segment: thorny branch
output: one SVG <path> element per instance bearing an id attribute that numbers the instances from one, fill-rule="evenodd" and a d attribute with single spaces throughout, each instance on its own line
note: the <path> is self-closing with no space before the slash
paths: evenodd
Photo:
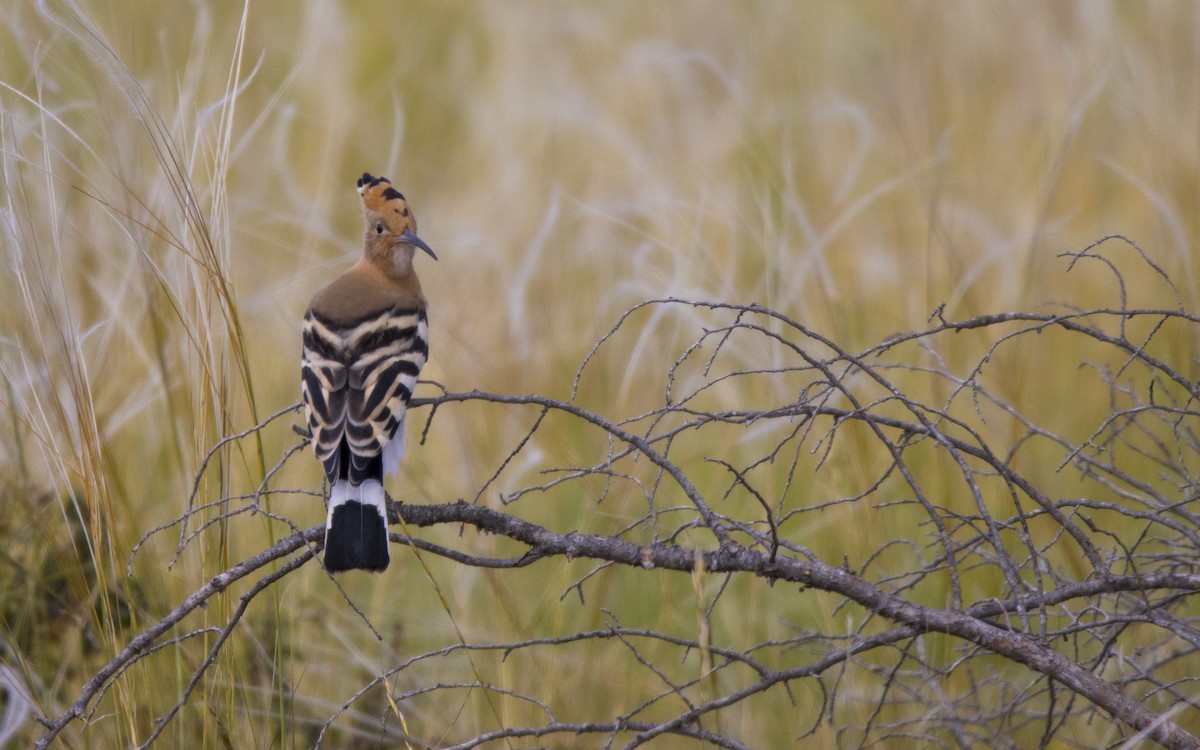
<path id="1" fill-rule="evenodd" d="M 1194 353 L 1200 325 L 1164 272 L 1131 241 L 1112 236 L 1069 256 L 1071 267 L 1095 259 L 1114 276 L 1122 303 L 1114 308 L 999 313 L 952 321 L 940 307 L 928 325 L 854 353 L 781 313 L 760 306 L 672 299 L 648 300 L 627 310 L 586 356 L 576 375 L 571 400 L 471 391 L 413 400 L 414 410 L 428 407 L 422 441 L 429 436 L 435 415 L 488 403 L 529 411 L 531 419 L 468 502 L 391 505 L 395 531 L 449 525 L 507 538 L 524 546 L 519 557 L 476 556 L 463 535 L 458 549 L 394 532 L 392 540 L 465 566 L 511 569 L 541 561 L 581 559 L 650 576 L 702 569 L 703 575 L 744 576 L 764 582 L 775 599 L 827 596 L 832 609 L 864 613 L 845 633 L 800 628 L 783 640 L 707 642 L 667 632 L 624 627 L 611 611 L 608 628 L 505 643 L 459 643 L 410 657 L 368 683 L 325 721 L 317 743 L 368 690 L 459 652 L 523 653 L 614 640 L 664 690 L 633 695 L 622 714 L 569 720 L 535 681 L 509 689 L 474 680 L 429 684 L 392 694 L 393 707 L 441 691 L 477 689 L 540 707 L 541 724 L 499 727 L 454 741 L 460 749 L 509 738 L 591 734 L 631 748 L 668 732 L 722 747 L 744 747 L 745 740 L 719 720 L 724 710 L 811 682 L 824 697 L 805 734 L 827 719 L 844 745 L 864 746 L 895 735 L 963 745 L 1022 734 L 1045 744 L 1073 721 L 1107 713 L 1125 727 L 1109 739 L 1114 746 L 1140 735 L 1169 748 L 1198 748 L 1196 702 L 1182 685 L 1200 670 L 1200 621 L 1190 596 L 1200 590 L 1196 418 L 1200 401 Z M 266 566 L 272 571 L 250 586 L 171 710 L 159 718 L 144 745 L 151 745 L 187 700 L 255 597 L 319 553 L 321 528 L 300 529 L 258 504 L 296 447 L 288 450 L 253 494 L 201 503 L 194 492 L 184 517 L 149 534 L 179 527 L 179 554 L 218 518 L 264 514 L 289 527 L 290 536 L 214 577 L 135 639 L 87 682 L 69 709 L 45 722 L 44 749 L 74 720 L 87 721 L 109 687 L 200 607 Z M 659 403 L 638 415 L 609 418 L 578 403 L 581 385 L 645 308 L 667 308 L 702 333 L 672 356 Z M 605 534 L 554 529 L 522 498 L 588 482 L 598 502 L 620 505 L 624 520 Z M 596 435 L 592 464 L 546 467 L 532 483 L 514 467 L 555 419 Z M 1175 294 L 1176 308 L 1137 309 L 1117 262 L 1096 253 L 1107 240 L 1121 240 Z M 873 552 L 851 562 L 804 523 L 829 512 L 863 526 L 888 524 L 889 539 Z M 647 655 L 649 646 L 711 655 L 710 673 L 673 678 Z M 847 684 L 866 673 L 874 680 L 873 707 L 862 719 Z M 832 466 L 840 466 L 842 497 L 821 497 L 810 480 Z M 1022 386 L 1047 391 L 1045 403 L 1020 410 L 1011 391 Z M 292 406 L 213 448 L 261 431 L 295 410 Z M 1060 420 L 1063 406 L 1096 410 L 1083 424 Z M 951 637 L 955 646 L 937 656 L 928 639 L 935 633 Z M 701 479 L 703 466 L 721 467 L 723 480 Z M 969 682 L 971 690 L 943 688 L 950 679 Z M 506 511 L 486 506 L 491 488 Z M 855 474 L 844 469 L 858 459 L 867 465 Z M 574 584 L 581 596 L 591 574 Z"/>

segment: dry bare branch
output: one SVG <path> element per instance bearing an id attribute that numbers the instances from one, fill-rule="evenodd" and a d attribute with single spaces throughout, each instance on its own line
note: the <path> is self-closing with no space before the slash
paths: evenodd
<path id="1" fill-rule="evenodd" d="M 1117 264 L 1097 254 L 1104 240 L 1070 256 L 1072 263 L 1099 258 L 1118 276 L 1122 304 L 1113 308 L 998 313 L 951 321 L 939 309 L 928 328 L 897 334 L 855 353 L 780 313 L 760 306 L 674 299 L 651 300 L 632 307 L 597 342 L 575 375 L 571 399 L 445 389 L 412 405 L 429 410 L 422 441 L 456 410 L 491 405 L 529 412 L 525 425 L 468 501 L 392 505 L 393 541 L 465 566 L 507 569 L 585 559 L 595 566 L 571 587 L 582 597 L 597 572 L 619 568 L 654 577 L 684 573 L 723 577 L 720 586 L 697 588 L 702 621 L 721 609 L 724 587 L 736 577 L 763 582 L 779 600 L 824 598 L 831 609 L 847 613 L 847 628 L 752 644 L 621 625 L 610 610 L 607 628 L 508 642 L 455 644 L 409 657 L 368 683 L 328 718 L 318 739 L 371 688 L 387 687 L 392 707 L 437 692 L 470 690 L 539 707 L 542 724 L 506 726 L 449 741 L 454 748 L 476 747 L 509 738 L 571 734 L 604 737 L 606 746 L 635 747 L 666 733 L 725 747 L 743 747 L 737 728 L 721 723 L 723 712 L 769 693 L 815 683 L 824 699 L 812 726 L 828 720 L 848 747 L 902 736 L 965 746 L 1032 731 L 1045 745 L 1074 719 L 1107 714 L 1124 725 L 1111 744 L 1142 736 L 1168 748 L 1200 748 L 1190 681 L 1200 668 L 1200 622 L 1191 598 L 1200 588 L 1198 389 L 1194 362 L 1177 357 L 1172 342 L 1200 334 L 1200 319 L 1182 309 L 1133 308 Z M 522 654 L 615 640 L 632 667 L 651 677 L 618 714 L 567 719 L 535 678 L 513 688 L 489 684 L 478 675 L 394 690 L 387 681 L 460 653 Z M 39 748 L 49 747 L 67 724 L 88 718 L 107 687 L 206 602 L 270 563 L 283 563 L 249 587 L 170 711 L 159 719 L 142 747 L 150 746 L 187 701 L 254 598 L 305 564 L 320 549 L 322 530 L 293 528 L 283 540 L 220 573 L 135 639 L 84 685 L 75 703 L 47 724 Z M 637 415 L 605 416 L 577 402 L 593 369 L 647 308 L 685 311 L 706 321 L 695 339 L 670 356 L 658 406 Z M 606 533 L 583 533 L 540 522 L 530 498 L 589 484 L 604 504 L 626 491 L 630 498 Z M 599 449 L 588 461 L 522 474 L 517 459 L 545 437 L 550 423 L 569 424 Z M 837 512 L 861 527 L 887 527 L 889 540 L 866 559 L 848 561 L 806 527 L 806 520 Z M 496 558 L 475 553 L 465 533 L 458 549 L 398 532 L 438 526 L 466 528 L 521 543 L 522 554 Z M 220 509 L 223 520 L 264 514 L 258 498 L 273 491 L 266 481 L 249 496 L 188 503 L 188 517 Z M 809 478 L 853 457 L 863 469 L 840 480 L 838 497 L 825 496 Z M 1046 412 L 1021 412 L 1006 394 L 1014 386 L 1047 389 Z M 1070 436 L 1055 420 L 1059 409 L 1095 408 L 1087 432 Z M 681 676 L 659 648 L 681 660 L 701 654 L 703 668 Z M 850 669 L 871 674 L 870 692 L 849 689 Z M 268 428 L 287 408 L 228 441 Z M 486 490 L 498 488 L 503 510 L 486 506 Z M 933 633 L 951 637 L 947 648 L 933 648 Z M 970 689 L 943 690 L 949 680 L 969 682 Z M 720 479 L 701 479 L 705 467 L 719 467 Z M 1127 241 L 1154 274 L 1163 272 Z M 283 455 L 271 476 L 298 451 Z"/>

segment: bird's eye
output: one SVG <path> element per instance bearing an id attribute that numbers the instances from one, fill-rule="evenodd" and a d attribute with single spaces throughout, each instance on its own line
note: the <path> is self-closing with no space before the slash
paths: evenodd
<path id="1" fill-rule="evenodd" d="M 377 223 L 375 228 L 377 235 L 382 235 L 384 232 L 384 225 L 381 223 Z"/>

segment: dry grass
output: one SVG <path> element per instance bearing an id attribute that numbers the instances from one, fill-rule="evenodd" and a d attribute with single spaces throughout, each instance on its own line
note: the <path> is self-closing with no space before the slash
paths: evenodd
<path id="1" fill-rule="evenodd" d="M 432 357 L 425 376 L 456 388 L 566 395 L 577 363 L 624 309 L 647 297 L 671 296 L 765 303 L 853 349 L 924 322 L 939 304 L 954 318 L 1066 299 L 1082 305 L 1114 301 L 1112 277 L 1084 267 L 1065 276 L 1058 254 L 1115 231 L 1134 238 L 1172 275 L 1193 310 L 1200 190 L 1200 11 L 1187 4 L 684 3 L 405 3 L 398 9 L 324 3 L 49 3 L 0 9 L 0 503 L 0 659 L 20 674 L 42 713 L 58 713 L 94 668 L 214 571 L 263 545 L 280 529 L 245 518 L 209 530 L 167 571 L 172 535 L 157 535 L 124 573 L 130 549 L 148 530 L 181 514 L 199 461 L 215 440 L 297 400 L 298 321 L 311 293 L 354 257 L 360 230 L 354 178 L 365 169 L 390 176 L 412 201 L 425 237 L 443 260 L 420 268 L 432 309 Z M 626 625 L 696 628 L 697 593 L 689 579 L 602 573 L 586 586 L 586 605 L 564 591 L 592 567 L 580 562 L 495 573 L 430 561 L 431 579 L 404 554 L 386 577 L 346 581 L 347 590 L 385 636 L 377 642 L 314 565 L 289 579 L 234 640 L 212 683 L 163 737 L 168 746 L 310 747 L 320 723 L 372 674 L 455 637 L 430 582 L 438 581 L 467 640 L 495 642 L 604 624 L 601 606 L 614 609 Z M 412 502 L 445 502 L 474 492 L 532 416 L 499 411 L 439 422 L 392 492 Z M 633 336 L 587 371 L 579 402 L 616 417 L 642 412 L 700 322 L 647 311 Z M 71 746 L 135 746 L 178 693 L 204 648 L 127 673 Z M 605 673 L 606 655 L 581 646 L 533 660 L 478 656 L 475 668 L 496 685 L 514 685 L 532 670 L 595 706 L 621 706 L 624 673 Z M 714 639 L 741 644 L 785 635 L 794 627 L 843 628 L 845 613 L 813 610 L 751 585 L 734 588 L 711 626 Z M 536 720 L 537 710 L 464 692 L 454 700 L 405 707 L 408 726 L 433 741 L 487 730 L 500 721 Z M 252 491 L 294 436 L 282 430 L 225 450 L 199 499 Z M 620 528 L 624 498 L 545 497 L 524 500 L 520 509 L 561 530 Z M 814 722 L 802 688 L 793 707 L 781 692 L 743 718 L 751 746 L 780 746 Z M 813 520 L 808 542 L 824 554 L 862 560 L 880 539 L 827 534 L 843 521 L 833 513 Z M 375 747 L 382 694 L 338 725 L 338 747 Z M 1060 407 L 1062 399 L 1015 364 L 1009 399 L 1031 414 Z M 813 499 L 842 494 L 861 472 L 850 450 L 813 479 Z M 270 509 L 306 528 L 324 515 L 312 496 L 275 498 Z M 564 465 L 589 453 L 563 429 L 556 443 L 537 446 Z M 1182 335 L 1172 356 L 1185 371 L 1198 354 L 1196 340 Z M 1153 308 L 1163 287 L 1129 288 L 1130 297 Z M 320 487 L 316 461 L 290 481 Z M 504 542 L 478 537 L 478 555 Z"/>

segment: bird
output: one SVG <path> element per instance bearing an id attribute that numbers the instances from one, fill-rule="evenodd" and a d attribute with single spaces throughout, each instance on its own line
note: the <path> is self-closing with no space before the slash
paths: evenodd
<path id="1" fill-rule="evenodd" d="M 364 254 L 350 269 L 314 294 L 304 317 L 302 331 L 301 390 L 313 448 L 322 465 L 329 486 L 323 566 L 331 573 L 357 569 L 382 573 L 389 565 L 385 476 L 395 474 L 405 450 L 405 417 L 417 378 L 428 357 L 429 331 L 426 300 L 413 266 L 417 248 L 437 260 L 437 255 L 417 234 L 417 223 L 407 201 L 388 179 L 363 173 L 356 183 L 365 214 Z"/>

